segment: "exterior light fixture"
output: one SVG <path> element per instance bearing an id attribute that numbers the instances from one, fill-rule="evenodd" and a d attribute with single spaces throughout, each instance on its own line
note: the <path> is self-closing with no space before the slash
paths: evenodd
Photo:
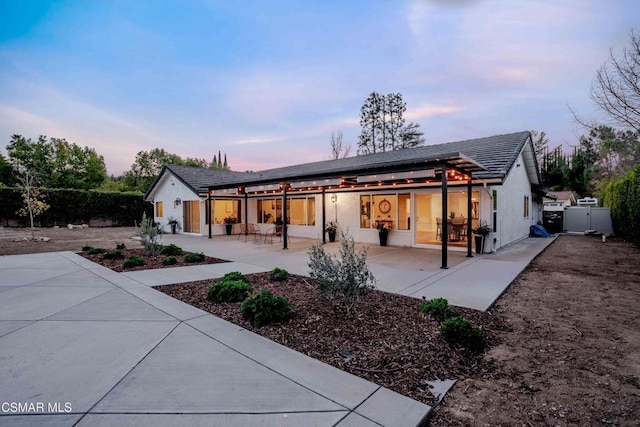
<path id="1" fill-rule="evenodd" d="M 330 199 L 333 204 L 336 204 L 337 200 L 337 193 L 336 195 L 335 193 L 331 195 Z"/>
<path id="2" fill-rule="evenodd" d="M 174 207 L 176 207 L 180 205 L 181 205 L 182 202 L 180 198 L 176 198 L 174 202 Z"/>

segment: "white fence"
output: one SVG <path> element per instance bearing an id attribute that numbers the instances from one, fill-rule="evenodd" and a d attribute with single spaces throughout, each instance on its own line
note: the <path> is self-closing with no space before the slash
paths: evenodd
<path id="1" fill-rule="evenodd" d="M 587 230 L 596 230 L 598 233 L 609 234 L 613 233 L 610 210 L 609 208 L 589 207 L 567 207 L 564 211 L 564 232 L 583 232 Z"/>

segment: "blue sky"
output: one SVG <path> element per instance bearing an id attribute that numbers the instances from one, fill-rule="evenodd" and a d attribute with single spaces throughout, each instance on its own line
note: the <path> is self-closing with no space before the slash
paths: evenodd
<path id="1" fill-rule="evenodd" d="M 104 156 L 109 173 L 118 175 L 129 168 L 138 151 L 160 148 L 182 156 L 211 158 L 221 149 L 233 170 L 258 170 L 328 158 L 331 131 L 341 131 L 356 153 L 360 107 L 371 92 L 401 92 L 407 104 L 406 120 L 419 123 L 429 144 L 528 130 L 546 131 L 553 146 L 575 144 L 582 130 L 574 123 L 568 105 L 584 116 L 598 117 L 588 97 L 591 79 L 612 48 L 616 52 L 628 45 L 630 30 L 640 22 L 640 3 L 636 0 L 319 0 L 315 1 L 119 0 L 0 0 L 0 146 L 4 149 L 13 133 L 35 138 L 41 134 L 93 147 Z"/>

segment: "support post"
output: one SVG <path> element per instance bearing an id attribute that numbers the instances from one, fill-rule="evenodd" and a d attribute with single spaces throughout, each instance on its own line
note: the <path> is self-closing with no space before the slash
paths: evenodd
<path id="1" fill-rule="evenodd" d="M 324 245 L 326 242 L 326 235 L 325 231 L 326 221 L 326 192 L 325 187 L 322 187 L 322 225 L 321 229 L 322 235 L 322 241 Z"/>
<path id="2" fill-rule="evenodd" d="M 467 257 L 473 257 L 472 252 L 472 242 L 471 237 L 472 239 L 472 178 L 470 172 L 467 181 L 467 228 L 466 232 L 467 238 Z"/>
<path id="3" fill-rule="evenodd" d="M 245 241 L 248 235 L 248 195 L 245 190 L 244 199 L 244 212 L 245 232 Z"/>
<path id="4" fill-rule="evenodd" d="M 447 164 L 446 162 L 442 164 L 442 175 L 441 179 L 442 183 L 441 185 L 442 189 L 442 222 L 441 239 L 442 243 L 441 247 L 442 257 L 442 269 L 448 269 L 448 237 L 449 233 L 448 214 L 448 205 L 447 172 Z"/>
<path id="5" fill-rule="evenodd" d="M 283 183 L 283 209 L 282 213 L 283 229 L 283 250 L 288 249 L 288 227 L 286 213 L 287 215 L 287 191 L 288 183 Z"/>
<path id="6" fill-rule="evenodd" d="M 209 188 L 208 193 L 208 197 L 207 202 L 208 200 L 207 207 L 207 212 L 206 216 L 208 219 L 208 238 L 211 239 L 212 237 L 212 227 L 211 206 L 212 200 L 211 195 L 211 191 Z"/>

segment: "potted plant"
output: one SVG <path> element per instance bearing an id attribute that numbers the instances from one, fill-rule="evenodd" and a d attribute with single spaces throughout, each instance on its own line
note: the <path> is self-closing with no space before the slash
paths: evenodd
<path id="1" fill-rule="evenodd" d="M 168 220 L 168 224 L 171 228 L 171 234 L 176 234 L 176 232 L 179 228 L 179 224 L 178 220 L 172 217 L 169 217 Z"/>
<path id="2" fill-rule="evenodd" d="M 337 222 L 333 221 L 330 221 L 326 226 L 325 230 L 328 234 L 330 243 L 331 242 L 335 242 L 336 235 L 337 231 Z"/>
<path id="3" fill-rule="evenodd" d="M 233 224 L 237 223 L 237 219 L 234 217 L 228 217 L 224 219 L 224 223 L 226 228 L 226 234 L 231 236 L 233 228 Z"/>
<path id="4" fill-rule="evenodd" d="M 388 226 L 383 222 L 379 222 L 376 227 L 378 230 L 379 236 L 380 246 L 387 246 L 387 240 L 390 229 L 391 230 L 389 226 Z"/>
<path id="5" fill-rule="evenodd" d="M 484 246 L 486 239 L 486 237 L 490 235 L 492 231 L 492 228 L 488 226 L 487 222 L 482 219 L 479 223 L 478 227 L 474 228 L 473 230 L 475 241 L 476 249 L 476 253 L 480 254 L 484 253 Z"/>

